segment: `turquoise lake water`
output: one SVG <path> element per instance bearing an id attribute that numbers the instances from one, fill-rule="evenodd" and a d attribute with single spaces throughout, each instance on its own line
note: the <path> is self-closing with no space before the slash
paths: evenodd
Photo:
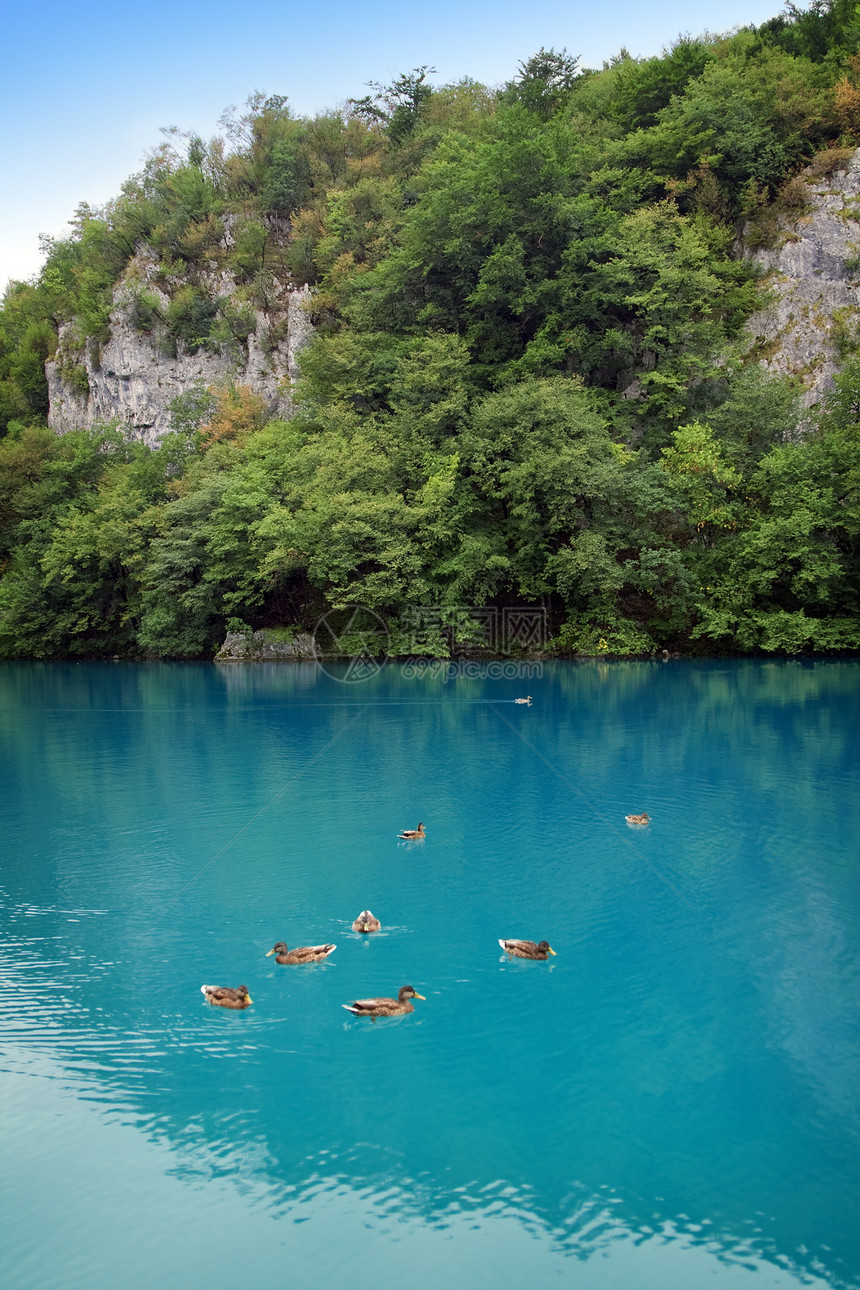
<path id="1" fill-rule="evenodd" d="M 394 665 L 356 684 L 306 665 L 0 665 L 0 776 L 0 1280 L 10 1290 L 148 1290 L 157 1285 L 223 1290 L 319 1280 L 330 1290 L 487 1286 L 500 1278 L 593 1290 L 860 1286 L 860 662 L 675 662 L 551 664 L 525 682 L 406 674 Z M 352 1018 L 340 1004 L 408 984 L 427 997 L 411 1016 L 379 1022 Z M 323 965 L 282 968 L 264 954 L 281 938 L 291 945 L 337 942 Z M 504 960 L 498 937 L 547 938 L 558 954 L 547 963 Z M 254 1005 L 244 1013 L 208 1007 L 200 984 L 248 985 Z M 383 921 L 380 935 L 352 934 L 351 921 L 367 906 Z M 397 843 L 398 830 L 425 822 L 424 844 Z M 624 814 L 648 810 L 648 828 L 628 828 Z"/>

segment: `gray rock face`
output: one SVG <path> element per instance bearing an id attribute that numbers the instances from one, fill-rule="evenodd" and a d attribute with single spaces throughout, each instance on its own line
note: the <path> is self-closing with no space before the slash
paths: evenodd
<path id="1" fill-rule="evenodd" d="M 110 321 L 110 339 L 102 348 L 90 339 L 83 354 L 74 347 L 74 323 L 61 327 L 56 358 L 46 364 L 49 393 L 49 426 L 59 433 L 98 422 L 118 421 L 147 443 L 154 444 L 170 429 L 170 401 L 198 387 L 215 386 L 229 380 L 249 386 L 264 398 L 272 416 L 290 414 L 290 387 L 297 375 L 297 355 L 314 330 L 306 307 L 310 300 L 309 289 L 295 290 L 276 286 L 281 334 L 275 346 L 267 343 L 272 317 L 261 309 L 253 310 L 255 325 L 245 344 L 232 346 L 230 353 L 212 353 L 202 348 L 191 354 L 181 340 L 177 342 L 175 356 L 167 353 L 157 337 L 133 326 L 134 290 L 127 280 L 117 286 Z M 170 298 L 152 281 L 153 267 L 137 258 L 134 267 L 137 282 L 166 309 Z M 235 298 L 237 285 L 222 273 L 210 285 L 219 296 Z M 89 392 L 82 390 L 84 369 Z M 69 374 L 76 371 L 78 381 L 69 381 Z"/>
<path id="2" fill-rule="evenodd" d="M 777 248 L 757 251 L 751 256 L 765 271 L 765 284 L 772 292 L 771 302 L 748 320 L 747 329 L 753 340 L 753 353 L 768 370 L 797 377 L 804 387 L 802 401 L 806 407 L 817 403 L 833 387 L 833 375 L 841 368 L 840 346 L 856 337 L 860 328 L 860 270 L 852 267 L 860 258 L 860 150 L 856 151 L 845 169 L 809 182 L 810 207 L 800 216 L 780 222 L 780 240 Z"/>
<path id="3" fill-rule="evenodd" d="M 216 662 L 299 661 L 316 660 L 319 656 L 314 639 L 309 633 L 298 632 L 290 639 L 284 639 L 278 632 L 262 629 L 252 633 L 228 632 L 223 644 L 215 657 Z"/>

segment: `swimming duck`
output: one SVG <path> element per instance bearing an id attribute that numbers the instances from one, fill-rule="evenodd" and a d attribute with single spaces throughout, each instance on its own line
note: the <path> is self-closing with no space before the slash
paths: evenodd
<path id="1" fill-rule="evenodd" d="M 650 816 L 644 812 L 640 814 L 630 814 L 625 816 L 626 822 L 631 825 L 647 825 L 650 821 Z"/>
<path id="2" fill-rule="evenodd" d="M 379 1017 L 387 1017 L 403 1015 L 414 1012 L 414 1007 L 410 1000 L 414 998 L 425 1000 L 425 996 L 420 995 L 411 985 L 406 985 L 400 988 L 397 999 L 387 997 L 369 998 L 356 1000 L 349 1004 L 341 1005 L 355 1015 L 374 1018 Z"/>
<path id="3" fill-rule="evenodd" d="M 523 704 L 531 707 L 532 701 L 532 696 L 528 696 L 524 698 L 518 698 L 514 700 L 514 704 Z"/>
<path id="4" fill-rule="evenodd" d="M 327 944 L 314 946 L 298 947 L 290 951 L 284 942 L 278 942 L 271 950 L 267 952 L 266 957 L 276 954 L 276 964 L 299 965 L 320 962 L 327 958 L 336 948 L 336 944 Z"/>
<path id="5" fill-rule="evenodd" d="M 381 925 L 380 920 L 373 915 L 371 911 L 367 910 L 363 910 L 356 919 L 352 925 L 352 930 L 361 933 L 369 933 L 381 930 Z"/>
<path id="6" fill-rule="evenodd" d="M 417 829 L 413 830 L 403 830 L 398 836 L 399 839 L 412 841 L 425 839 L 425 832 L 423 823 L 419 822 Z"/>
<path id="7" fill-rule="evenodd" d="M 549 955 L 557 955 L 545 939 L 538 943 L 529 940 L 509 939 L 500 939 L 498 943 L 508 955 L 534 960 L 546 960 Z"/>
<path id="8" fill-rule="evenodd" d="M 241 985 L 237 988 L 202 985 L 201 990 L 209 1003 L 213 1005 L 233 1009 L 243 1009 L 249 1007 L 252 1003 L 247 986 Z"/>

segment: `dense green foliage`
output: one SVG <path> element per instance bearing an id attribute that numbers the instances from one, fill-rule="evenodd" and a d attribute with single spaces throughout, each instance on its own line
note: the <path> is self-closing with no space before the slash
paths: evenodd
<path id="1" fill-rule="evenodd" d="M 820 150 L 854 146 L 860 119 L 860 21 L 848 0 L 821 0 L 729 37 L 684 38 L 658 58 L 619 57 L 595 72 L 564 52 L 540 50 L 497 92 L 470 81 L 434 89 L 423 66 L 335 112 L 300 120 L 282 97 L 255 96 L 214 141 L 172 135 L 106 210 L 79 209 L 70 238 L 50 243 L 39 279 L 10 285 L 0 319 L 0 656 L 207 656 L 230 623 L 311 625 L 325 609 L 360 602 L 399 625 L 419 606 L 435 606 L 454 623 L 461 606 L 543 605 L 559 651 L 630 654 L 665 648 L 788 651 L 860 648 L 860 362 L 849 355 L 835 395 L 801 438 L 794 389 L 745 361 L 740 336 L 760 294 L 748 263 L 732 254 L 738 223 L 787 199 L 793 178 Z M 125 281 L 135 325 L 168 350 L 235 352 L 253 328 L 254 307 L 267 310 L 271 346 L 281 337 L 284 281 L 312 284 L 317 336 L 304 355 L 294 417 L 268 422 L 262 402 L 241 385 L 198 391 L 173 405 L 174 433 L 151 450 L 114 425 L 57 436 L 46 429 L 45 360 L 55 355 L 59 325 L 68 324 L 60 353 L 65 381 L 86 393 L 85 350 L 105 343 L 115 285 Z M 221 268 L 240 284 L 239 297 L 218 297 L 210 282 Z"/>

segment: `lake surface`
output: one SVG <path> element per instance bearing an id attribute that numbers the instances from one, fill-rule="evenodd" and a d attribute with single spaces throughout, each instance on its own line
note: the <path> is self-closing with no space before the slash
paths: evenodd
<path id="1" fill-rule="evenodd" d="M 373 1284 L 378 1290 L 485 1287 L 497 1278 L 597 1290 L 860 1286 L 860 793 L 860 665 L 856 662 L 673 662 L 551 664 L 525 681 L 406 674 L 395 665 L 354 684 L 309 665 L 0 664 L 0 987 L 0 1277 L 8 1290 L 149 1290 L 158 1284 L 215 1290 L 319 1280 L 332 1290 Z M 408 984 L 427 997 L 411 1016 L 377 1023 L 351 1017 L 340 1004 Z M 281 938 L 291 945 L 338 943 L 322 966 L 282 967 L 264 954 Z M 547 938 L 558 954 L 547 963 L 504 960 L 498 937 Z M 248 985 L 254 1005 L 244 1013 L 208 1007 L 200 984 Z M 383 921 L 380 935 L 354 935 L 350 922 L 367 906 Z M 397 843 L 398 829 L 426 823 L 424 844 Z M 628 828 L 624 814 L 648 810 L 648 828 Z"/>

